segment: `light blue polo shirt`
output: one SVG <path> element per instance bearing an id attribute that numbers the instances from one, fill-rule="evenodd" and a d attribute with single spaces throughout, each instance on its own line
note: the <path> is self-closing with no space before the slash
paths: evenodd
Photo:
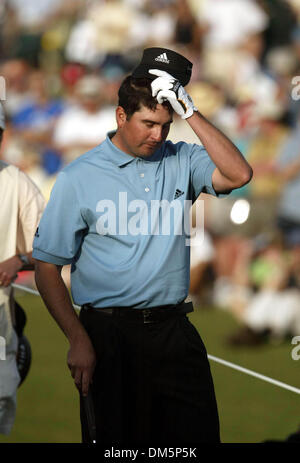
<path id="1" fill-rule="evenodd" d="M 39 225 L 33 244 L 33 258 L 58 265 L 71 265 L 71 291 L 74 302 L 79 305 L 90 304 L 96 307 L 131 306 L 142 308 L 179 303 L 187 297 L 189 286 L 190 258 L 190 247 L 186 244 L 189 233 L 186 224 L 186 206 L 195 200 L 202 191 L 215 195 L 211 179 L 215 166 L 202 146 L 182 142 L 175 144 L 168 140 L 149 158 L 135 158 L 119 150 L 110 140 L 112 134 L 108 134 L 106 141 L 78 158 L 61 171 L 53 188 L 52 193 Z"/>

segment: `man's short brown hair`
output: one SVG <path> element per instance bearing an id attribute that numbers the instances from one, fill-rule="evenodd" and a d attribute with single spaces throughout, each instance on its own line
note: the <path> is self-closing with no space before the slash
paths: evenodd
<path id="1" fill-rule="evenodd" d="M 125 78 L 120 87 L 118 93 L 119 100 L 118 105 L 122 107 L 127 115 L 128 121 L 134 113 L 140 110 L 143 105 L 154 112 L 158 103 L 156 98 L 152 96 L 152 92 L 151 85 L 152 80 L 145 78 L 135 78 L 130 75 Z M 162 105 L 167 108 L 170 114 L 172 114 L 173 110 L 169 102 L 164 102 Z"/>

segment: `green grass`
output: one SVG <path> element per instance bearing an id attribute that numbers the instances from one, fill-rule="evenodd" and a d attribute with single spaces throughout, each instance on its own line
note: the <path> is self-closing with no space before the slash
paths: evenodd
<path id="1" fill-rule="evenodd" d="M 270 439 L 285 440 L 289 434 L 296 432 L 300 425 L 300 400 L 297 394 L 214 362 L 210 361 L 219 410 L 222 442 L 231 443 L 255 443 Z M 209 354 L 226 360 L 282 382 L 300 388 L 299 371 L 300 361 L 292 360 L 291 351 L 294 346 L 288 342 L 278 345 L 269 344 L 257 347 L 244 347 L 234 348 L 229 346 L 225 339 L 239 328 L 229 313 L 218 310 L 211 310 L 196 310 L 190 317 L 200 333 Z"/>
<path id="2" fill-rule="evenodd" d="M 32 365 L 28 377 L 18 390 L 18 404 L 16 421 L 10 436 L 0 436 L 0 442 L 21 443 L 75 443 L 81 440 L 79 417 L 78 395 L 66 364 L 68 343 L 38 297 L 18 294 L 18 300 L 25 309 L 28 318 L 25 333 L 30 340 L 32 351 Z M 219 409 L 222 443 L 248 443 L 261 442 L 268 439 L 283 439 L 297 430 L 300 424 L 300 396 L 296 394 L 211 361 L 211 366 Z M 199 331 L 209 354 L 219 357 L 291 385 L 300 388 L 299 377 L 300 361 L 292 360 L 291 351 L 294 346 L 287 341 L 280 345 L 267 345 L 251 348 L 233 348 L 227 345 L 226 338 L 237 329 L 237 324 L 230 314 L 223 311 L 211 309 L 198 310 L 189 316 Z"/>

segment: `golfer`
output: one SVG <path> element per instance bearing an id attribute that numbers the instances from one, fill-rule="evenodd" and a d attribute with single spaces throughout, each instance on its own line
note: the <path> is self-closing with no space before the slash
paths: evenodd
<path id="1" fill-rule="evenodd" d="M 59 175 L 35 237 L 33 256 L 36 260 L 36 283 L 47 307 L 69 340 L 68 365 L 82 399 L 90 390 L 93 400 L 98 442 L 135 444 L 220 442 L 219 421 L 214 389 L 205 347 L 198 333 L 185 314 L 193 310 L 191 303 L 185 303 L 189 287 L 190 251 L 184 225 L 184 204 L 195 201 L 201 192 L 218 195 L 242 186 L 251 180 L 252 170 L 235 146 L 197 111 L 184 87 L 191 75 L 191 62 L 171 50 L 155 48 L 145 50 L 142 61 L 133 74 L 125 78 L 119 89 L 119 103 L 116 109 L 117 131 L 108 134 L 106 140 L 68 165 Z M 185 119 L 199 138 L 199 145 L 182 142 L 174 144 L 166 139 L 175 113 Z M 71 289 L 74 302 L 82 307 L 78 318 L 61 276 L 61 267 L 71 263 Z M 89 442 L 89 428 L 85 410 L 81 407 L 82 440 Z"/>

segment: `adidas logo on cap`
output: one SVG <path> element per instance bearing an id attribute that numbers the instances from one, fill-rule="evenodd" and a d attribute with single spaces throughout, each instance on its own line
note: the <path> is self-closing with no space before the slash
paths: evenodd
<path id="1" fill-rule="evenodd" d="M 170 61 L 169 60 L 166 53 L 162 53 L 162 54 L 156 57 L 155 60 L 156 61 L 162 62 L 168 64 L 169 64 Z"/>

